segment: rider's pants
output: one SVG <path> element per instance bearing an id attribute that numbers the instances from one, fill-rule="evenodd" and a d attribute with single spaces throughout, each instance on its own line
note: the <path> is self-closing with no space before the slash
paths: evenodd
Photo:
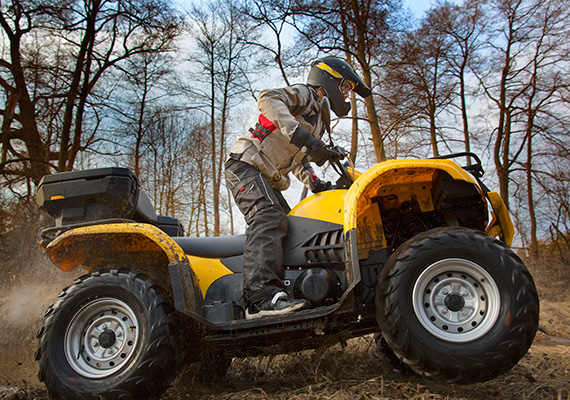
<path id="1" fill-rule="evenodd" d="M 243 215 L 248 226 L 246 230 L 246 239 L 243 257 L 244 298 L 248 304 L 254 304 L 269 297 L 282 290 L 282 273 L 283 241 L 287 233 L 287 213 L 291 210 L 281 193 L 273 188 L 259 170 L 249 164 L 231 159 L 226 163 L 225 176 L 227 184 L 231 191 L 235 201 Z"/>

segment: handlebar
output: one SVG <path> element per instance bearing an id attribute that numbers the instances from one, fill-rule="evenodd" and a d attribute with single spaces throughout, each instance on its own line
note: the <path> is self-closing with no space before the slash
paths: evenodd
<path id="1" fill-rule="evenodd" d="M 332 160 L 330 160 L 330 164 L 333 169 L 340 177 L 336 183 L 336 188 L 346 188 L 350 187 L 355 180 L 354 171 L 354 165 L 348 154 L 345 149 L 339 146 L 327 146 L 327 150 L 333 155 Z M 346 164 L 350 164 L 353 172 L 352 177 L 349 172 Z M 341 164 L 341 160 L 345 159 L 346 158 L 347 162 Z M 339 158 L 334 157 L 335 155 Z"/>

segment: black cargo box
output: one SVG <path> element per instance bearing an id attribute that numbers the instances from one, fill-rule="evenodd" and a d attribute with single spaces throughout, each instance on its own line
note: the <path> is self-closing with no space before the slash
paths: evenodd
<path id="1" fill-rule="evenodd" d="M 37 195 L 38 204 L 50 215 L 55 218 L 55 227 L 64 227 L 111 219 L 123 219 L 153 224 L 159 227 L 172 236 L 183 236 L 182 227 L 175 218 L 157 216 L 153 206 L 147 194 L 140 188 L 135 174 L 127 168 L 109 167 L 105 168 L 60 173 L 44 176 L 40 182 Z"/>
<path id="2" fill-rule="evenodd" d="M 184 230 L 181 224 L 178 219 L 170 217 L 164 216 L 158 216 L 156 226 L 158 227 L 170 236 L 184 236 Z"/>

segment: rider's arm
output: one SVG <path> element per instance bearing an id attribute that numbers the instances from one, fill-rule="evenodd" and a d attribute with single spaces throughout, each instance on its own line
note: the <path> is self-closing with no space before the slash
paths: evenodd
<path id="1" fill-rule="evenodd" d="M 301 163 L 297 163 L 292 167 L 291 171 L 296 177 L 300 181 L 312 192 L 316 189 L 316 185 L 319 180 L 309 162 L 307 158 L 308 157 L 304 157 Z"/>
<path id="2" fill-rule="evenodd" d="M 309 107 L 318 107 L 318 100 L 308 87 L 301 85 L 295 85 L 284 88 L 264 90 L 260 94 L 258 98 L 258 107 L 262 114 L 274 124 L 277 128 L 277 132 L 287 137 L 290 142 L 299 126 L 299 121 L 296 120 L 294 115 L 307 113 Z"/>
<path id="3" fill-rule="evenodd" d="M 280 89 L 273 89 L 262 91 L 258 98 L 258 106 L 263 116 L 273 123 L 277 129 L 275 133 L 284 135 L 288 141 L 299 149 L 306 151 L 309 157 L 309 161 L 317 163 L 320 167 L 327 159 L 327 153 L 324 143 L 319 138 L 314 136 L 310 131 L 301 126 L 294 115 L 315 115 L 320 112 L 320 107 L 318 94 L 304 85 L 295 85 Z"/>

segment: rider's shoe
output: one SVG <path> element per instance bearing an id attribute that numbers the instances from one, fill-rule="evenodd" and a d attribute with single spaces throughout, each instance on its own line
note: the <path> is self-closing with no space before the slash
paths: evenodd
<path id="1" fill-rule="evenodd" d="M 245 315 L 246 315 L 246 319 L 253 319 L 266 316 L 277 316 L 286 314 L 307 308 L 310 306 L 310 302 L 303 299 L 289 299 L 285 292 L 278 292 L 271 298 L 262 301 L 247 308 Z"/>

